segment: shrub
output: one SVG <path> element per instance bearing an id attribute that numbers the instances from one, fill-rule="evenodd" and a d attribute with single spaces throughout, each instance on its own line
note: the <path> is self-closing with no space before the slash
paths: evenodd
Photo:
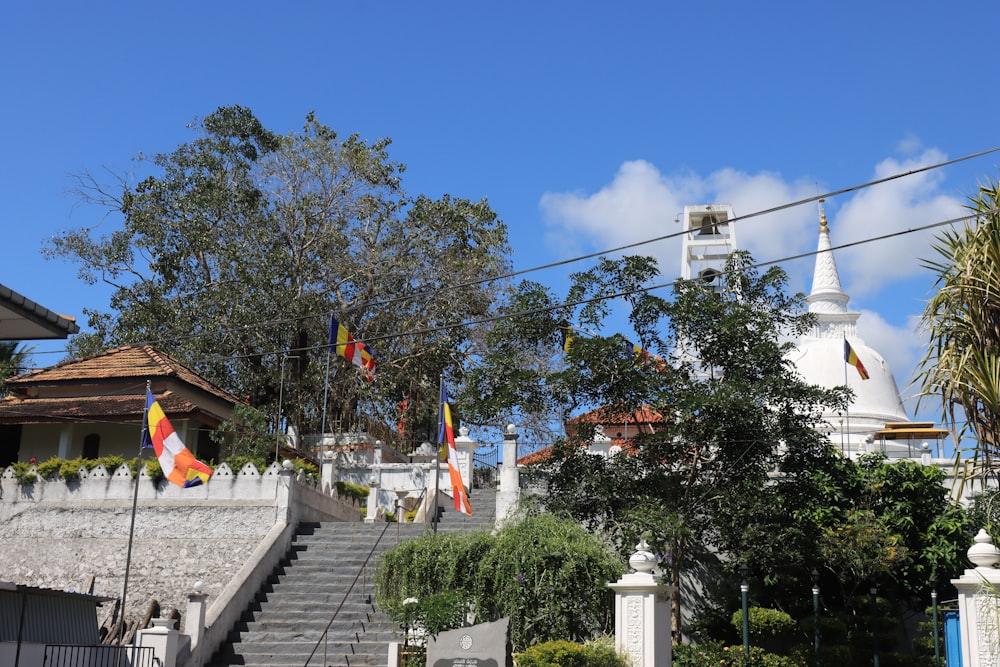
<path id="1" fill-rule="evenodd" d="M 763 639 L 776 639 L 789 635 L 795 626 L 795 622 L 790 615 L 783 611 L 760 607 L 749 607 L 748 612 L 749 628 L 752 635 Z M 742 610 L 737 610 L 733 615 L 731 620 L 732 626 L 742 632 Z"/>
<path id="2" fill-rule="evenodd" d="M 554 640 L 532 646 L 516 656 L 516 664 L 520 667 L 628 667 L 629 663 L 626 658 L 616 653 L 613 648 L 600 644 L 581 644 L 563 640 Z"/>
<path id="3" fill-rule="evenodd" d="M 13 463 L 14 475 L 15 479 L 21 484 L 31 484 L 38 480 L 38 476 L 32 469 L 32 463 L 18 461 Z"/>
<path id="4" fill-rule="evenodd" d="M 335 485 L 338 495 L 350 498 L 356 502 L 362 507 L 366 506 L 369 493 L 369 487 L 338 480 Z"/>
<path id="5" fill-rule="evenodd" d="M 673 650 L 673 667 L 806 667 L 807 662 L 797 657 L 780 656 L 766 651 L 758 647 L 751 647 L 749 662 L 744 654 L 742 646 L 730 646 L 714 640 L 703 644 L 675 646 Z"/>

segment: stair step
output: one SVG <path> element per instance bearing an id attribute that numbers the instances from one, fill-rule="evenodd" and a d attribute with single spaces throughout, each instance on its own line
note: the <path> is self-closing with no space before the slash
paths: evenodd
<path id="1" fill-rule="evenodd" d="M 398 627 L 374 605 L 374 585 L 379 557 L 399 543 L 425 535 L 432 527 L 425 524 L 386 524 L 322 522 L 300 524 L 289 550 L 251 604 L 228 634 L 227 640 L 208 663 L 208 667 L 349 667 L 357 665 L 387 665 L 388 643 L 398 640 Z M 495 508 L 473 498 L 475 515 L 469 518 L 447 507 L 436 530 L 446 533 L 492 529 Z"/>

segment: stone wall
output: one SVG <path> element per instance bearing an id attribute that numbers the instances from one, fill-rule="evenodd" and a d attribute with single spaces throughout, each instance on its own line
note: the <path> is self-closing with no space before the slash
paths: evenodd
<path id="1" fill-rule="evenodd" d="M 261 474 L 251 465 L 236 473 L 221 465 L 207 485 L 186 489 L 142 476 L 139 480 L 127 601 L 130 618 L 144 613 L 151 599 L 159 600 L 164 617 L 173 607 L 184 613 L 193 583 L 200 580 L 209 599 L 218 602 L 233 597 L 233 589 L 260 585 L 246 580 L 250 571 L 270 571 L 274 563 L 249 563 L 263 554 L 281 558 L 287 545 L 273 544 L 275 534 L 286 534 L 299 520 L 361 520 L 361 511 L 350 502 L 323 492 L 274 464 Z M 20 485 L 9 468 L 0 478 L 0 581 L 65 590 L 87 590 L 93 580 L 93 592 L 118 597 L 122 595 L 135 487 L 130 472 L 124 466 L 112 474 L 99 467 L 75 481 L 50 480 Z"/>

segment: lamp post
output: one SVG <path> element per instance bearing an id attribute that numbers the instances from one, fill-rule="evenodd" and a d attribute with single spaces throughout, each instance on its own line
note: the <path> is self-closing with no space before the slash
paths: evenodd
<path id="1" fill-rule="evenodd" d="M 811 572 L 813 607 L 814 619 L 814 654 L 816 667 L 820 667 L 820 600 L 819 573 L 817 569 L 813 568 Z"/>
<path id="2" fill-rule="evenodd" d="M 743 647 L 744 653 L 748 660 L 750 655 L 749 636 L 748 603 L 748 598 L 749 586 L 746 580 L 749 568 L 745 563 L 739 566 L 741 578 L 740 591 L 741 589 L 742 623 Z"/>
<path id="3" fill-rule="evenodd" d="M 873 579 L 869 590 L 871 601 L 871 609 L 872 617 L 871 621 L 873 656 L 873 667 L 879 667 L 879 655 L 877 633 L 877 588 Z"/>
<path id="4" fill-rule="evenodd" d="M 941 667 L 941 660 L 939 644 L 938 610 L 938 595 L 936 588 L 931 590 L 932 610 L 933 634 L 935 661 L 935 667 Z"/>
<path id="5" fill-rule="evenodd" d="M 396 488 L 395 493 L 397 497 L 396 502 L 396 513 L 395 511 L 397 528 L 396 530 L 397 534 L 397 546 L 400 542 L 400 530 L 399 525 L 403 519 L 403 499 L 408 495 L 409 491 L 405 489 Z"/>

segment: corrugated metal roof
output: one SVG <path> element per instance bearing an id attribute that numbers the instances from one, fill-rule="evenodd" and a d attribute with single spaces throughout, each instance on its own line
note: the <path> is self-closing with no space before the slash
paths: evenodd
<path id="1" fill-rule="evenodd" d="M 21 640 L 29 643 L 95 645 L 100 643 L 98 621 L 96 608 L 99 603 L 116 599 L 111 597 L 18 585 L 0 582 L 0 642 L 17 642 L 20 629 Z"/>

